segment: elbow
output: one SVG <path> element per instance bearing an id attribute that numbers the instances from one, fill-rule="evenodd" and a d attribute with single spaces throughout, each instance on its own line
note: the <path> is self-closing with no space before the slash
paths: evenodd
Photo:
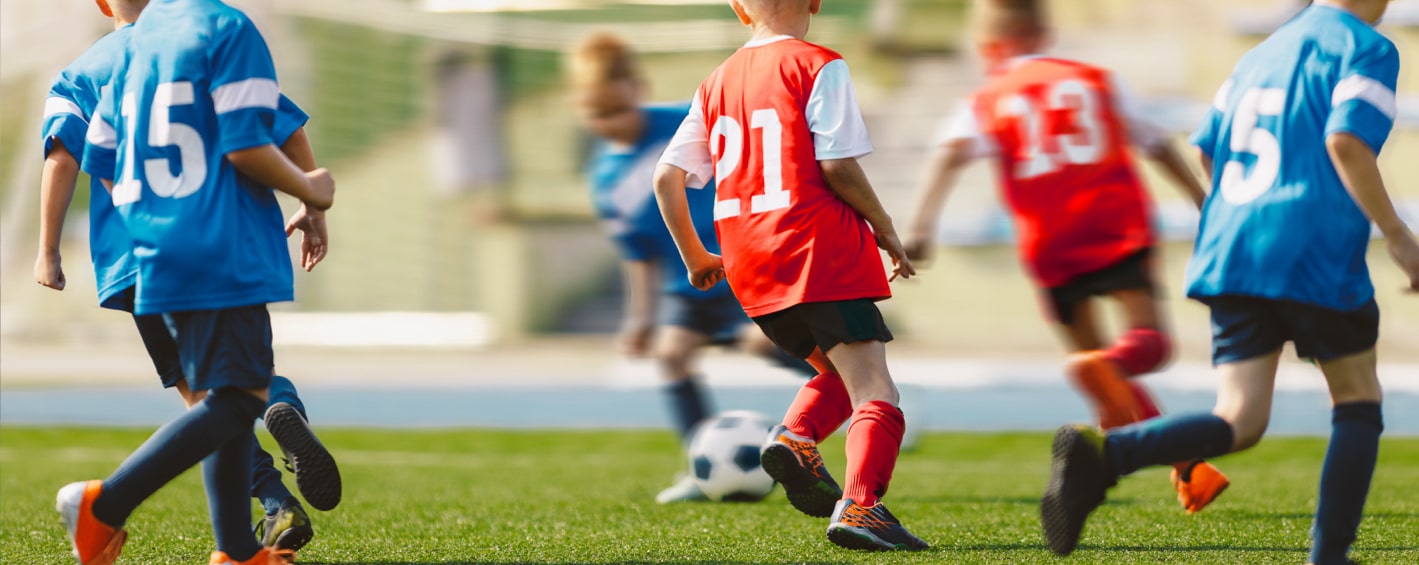
<path id="1" fill-rule="evenodd" d="M 687 176 L 686 172 L 674 166 L 662 163 L 655 168 L 652 179 L 653 188 L 657 198 L 662 198 L 667 195 L 684 190 Z"/>

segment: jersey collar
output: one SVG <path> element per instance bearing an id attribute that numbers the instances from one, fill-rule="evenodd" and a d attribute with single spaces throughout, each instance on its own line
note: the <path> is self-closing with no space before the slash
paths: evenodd
<path id="1" fill-rule="evenodd" d="M 749 41 L 742 47 L 747 48 L 751 48 L 763 46 L 785 40 L 794 39 L 794 37 L 790 35 L 780 35 L 772 37 Z"/>

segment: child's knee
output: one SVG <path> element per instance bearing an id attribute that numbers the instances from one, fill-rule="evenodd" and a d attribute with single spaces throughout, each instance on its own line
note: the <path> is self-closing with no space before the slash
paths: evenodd
<path id="1" fill-rule="evenodd" d="M 1240 451 L 1251 448 L 1261 441 L 1269 424 L 1269 416 L 1264 413 L 1259 414 L 1243 411 L 1232 414 L 1217 414 L 1231 425 L 1233 433 L 1233 441 L 1232 452 Z"/>

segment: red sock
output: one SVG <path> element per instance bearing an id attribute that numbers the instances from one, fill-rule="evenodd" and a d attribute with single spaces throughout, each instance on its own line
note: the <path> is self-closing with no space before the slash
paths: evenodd
<path id="1" fill-rule="evenodd" d="M 849 395 L 840 376 L 835 373 L 823 373 L 808 381 L 798 392 L 783 421 L 783 425 L 795 434 L 820 442 L 839 428 L 852 414 L 852 407 Z"/>
<path id="2" fill-rule="evenodd" d="M 1161 415 L 1161 412 L 1152 396 L 1142 384 L 1135 381 L 1129 381 L 1133 394 L 1142 412 L 1142 419 L 1147 420 Z"/>
<path id="3" fill-rule="evenodd" d="M 862 506 L 874 506 L 886 492 L 894 469 L 905 428 L 904 416 L 898 407 L 882 401 L 871 401 L 862 404 L 854 411 L 852 423 L 849 427 L 846 442 L 847 472 L 844 496 Z"/>
<path id="4" fill-rule="evenodd" d="M 1116 363 L 1131 377 L 1148 373 L 1158 368 L 1171 354 L 1171 344 L 1167 335 L 1154 329 L 1134 328 L 1118 338 L 1112 347 L 1105 352 L 1107 357 Z"/>

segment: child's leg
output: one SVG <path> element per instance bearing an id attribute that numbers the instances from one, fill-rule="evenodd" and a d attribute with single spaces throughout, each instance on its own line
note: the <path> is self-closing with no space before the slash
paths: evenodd
<path id="1" fill-rule="evenodd" d="M 845 384 L 825 355 L 816 349 L 808 362 L 821 372 L 802 386 L 784 417 L 783 425 L 796 435 L 820 442 L 827 438 L 853 415 L 853 404 Z"/>
<path id="2" fill-rule="evenodd" d="M 847 436 L 847 477 L 844 497 L 866 507 L 874 506 L 886 492 L 894 469 L 905 427 L 904 415 L 897 407 L 900 398 L 886 366 L 885 345 L 882 341 L 860 341 L 838 345 L 828 351 L 827 355 L 839 370 L 846 388 L 855 407 Z"/>
<path id="3" fill-rule="evenodd" d="M 237 434 L 202 461 L 203 478 L 209 506 L 209 512 L 217 548 L 237 561 L 248 560 L 260 550 L 261 546 L 251 534 L 249 493 L 251 489 L 251 475 L 254 434 Z"/>
<path id="4" fill-rule="evenodd" d="M 662 377 L 668 383 L 664 389 L 667 397 L 672 422 L 683 443 L 687 443 L 695 427 L 710 415 L 707 397 L 694 370 L 699 350 L 709 343 L 711 337 L 680 326 L 669 325 L 659 328 L 656 349 L 656 354 Z"/>
<path id="5" fill-rule="evenodd" d="M 1383 429 L 1381 406 L 1382 393 L 1377 375 L 1375 349 L 1321 363 L 1320 367 L 1326 376 L 1334 405 L 1331 439 L 1322 470 L 1319 498 L 1312 534 L 1311 562 L 1316 564 L 1347 563 L 1347 553 L 1356 536 L 1376 462 L 1380 435 Z"/>
<path id="6" fill-rule="evenodd" d="M 1151 372 L 1163 364 L 1171 355 L 1171 341 L 1163 327 L 1157 300 L 1150 289 L 1129 289 L 1110 292 L 1110 296 L 1119 301 L 1123 308 L 1128 330 L 1111 344 L 1105 352 L 1106 356 L 1120 367 L 1131 378 Z"/>

